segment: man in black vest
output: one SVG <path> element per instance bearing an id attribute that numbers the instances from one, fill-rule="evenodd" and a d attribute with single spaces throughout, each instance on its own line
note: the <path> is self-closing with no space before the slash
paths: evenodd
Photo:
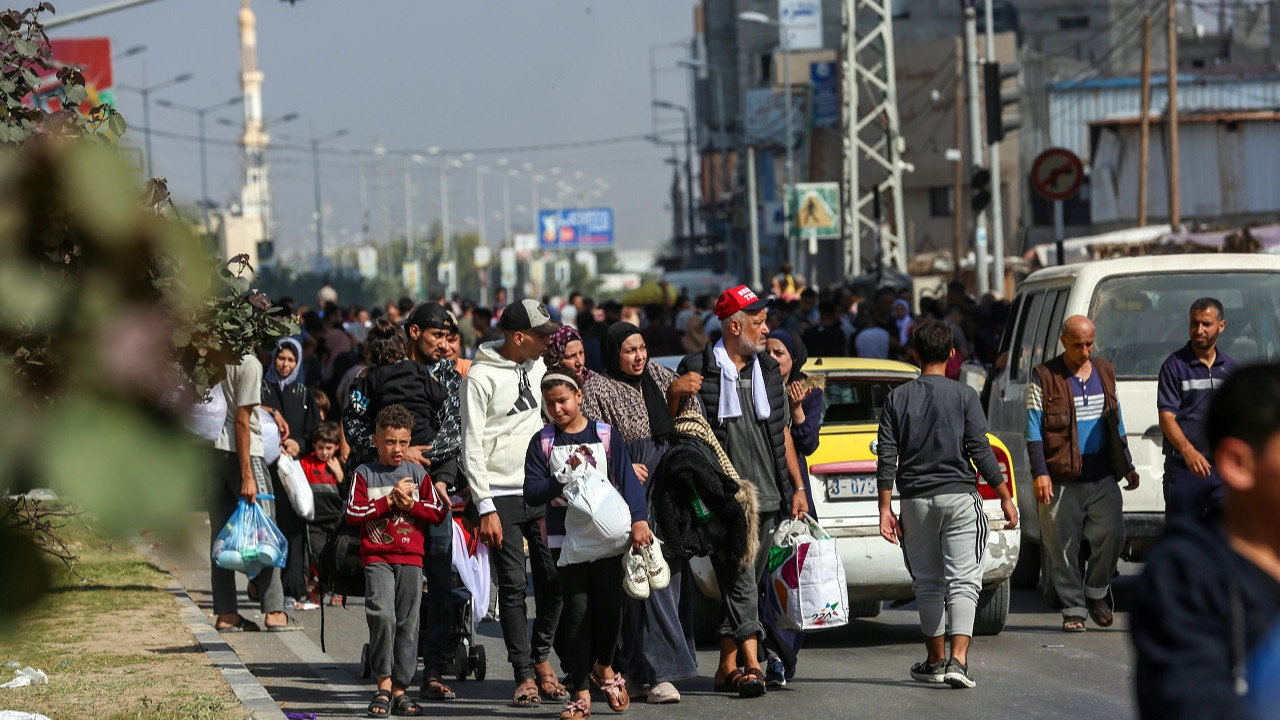
<path id="1" fill-rule="evenodd" d="M 703 350 L 684 357 L 678 373 L 697 373 L 674 383 L 668 395 L 699 397 L 709 424 L 739 475 L 754 485 L 757 495 L 759 549 L 753 567 L 719 565 L 715 568 L 727 615 L 721 626 L 720 661 L 714 682 L 717 691 L 736 692 L 743 697 L 758 697 L 765 692 L 764 673 L 759 664 L 759 645 L 765 633 L 758 614 L 759 585 L 764 573 L 770 543 L 779 511 L 786 510 L 795 518 L 808 509 L 788 426 L 790 415 L 784 382 L 777 363 L 764 352 L 767 308 L 773 301 L 761 298 L 744 285 L 724 291 L 715 306 L 723 337 Z"/>

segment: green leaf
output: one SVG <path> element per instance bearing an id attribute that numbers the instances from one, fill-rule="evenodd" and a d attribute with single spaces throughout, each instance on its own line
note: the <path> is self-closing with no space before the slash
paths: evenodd
<path id="1" fill-rule="evenodd" d="M 16 52 L 23 57 L 32 58 L 38 54 L 39 50 L 39 45 L 35 42 L 17 37 L 13 42 L 13 47 Z"/>
<path id="2" fill-rule="evenodd" d="M 124 118 L 120 113 L 112 112 L 108 121 L 108 126 L 111 132 L 118 137 L 124 136 L 126 130 L 126 122 Z"/>
<path id="3" fill-rule="evenodd" d="M 179 348 L 183 348 L 189 346 L 191 342 L 191 336 L 187 330 L 180 328 L 174 331 L 172 338 L 174 345 Z"/>
<path id="4" fill-rule="evenodd" d="M 82 85 L 68 84 L 64 86 L 64 92 L 66 100 L 66 105 L 77 106 L 84 102 L 88 96 L 87 90 Z"/>

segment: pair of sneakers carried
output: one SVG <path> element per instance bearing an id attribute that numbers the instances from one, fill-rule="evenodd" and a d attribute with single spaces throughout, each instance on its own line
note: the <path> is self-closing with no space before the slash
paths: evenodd
<path id="1" fill-rule="evenodd" d="M 654 538 L 653 542 L 637 549 L 630 549 L 624 556 L 624 590 L 630 597 L 641 600 L 648 598 L 651 591 L 662 590 L 669 585 L 671 577 L 670 569 L 662 554 L 660 540 Z"/>
<path id="2" fill-rule="evenodd" d="M 953 688 L 973 688 L 977 685 L 967 671 L 967 664 L 962 664 L 954 658 L 946 659 L 941 659 L 936 662 L 930 662 L 926 659 L 912 666 L 910 672 L 912 678 L 918 681 L 939 684 L 946 684 Z"/>

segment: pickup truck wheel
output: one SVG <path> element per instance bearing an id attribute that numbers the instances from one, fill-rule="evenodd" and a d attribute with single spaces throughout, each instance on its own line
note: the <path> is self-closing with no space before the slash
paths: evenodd
<path id="1" fill-rule="evenodd" d="M 975 636 L 987 636 L 999 634 L 1004 628 L 1008 617 L 1011 592 L 1010 584 L 1006 582 L 994 588 L 990 588 L 982 591 L 979 596 L 973 631 Z"/>
<path id="2" fill-rule="evenodd" d="M 856 600 L 849 603 L 849 618 L 872 618 L 877 617 L 880 613 L 884 602 L 880 600 Z"/>
<path id="3" fill-rule="evenodd" d="M 1028 541 L 1024 537 L 1020 547 L 1018 561 L 1008 582 L 1014 589 L 1023 590 L 1034 590 L 1039 583 L 1041 568 L 1041 548 L 1040 544 Z"/>

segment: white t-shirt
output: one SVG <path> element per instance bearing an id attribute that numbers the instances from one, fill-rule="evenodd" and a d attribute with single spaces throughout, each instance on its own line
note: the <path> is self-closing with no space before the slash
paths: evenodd
<path id="1" fill-rule="evenodd" d="M 238 365 L 226 365 L 227 376 L 220 385 L 226 399 L 227 411 L 226 418 L 221 432 L 215 443 L 215 448 L 236 453 L 235 436 L 235 416 L 237 407 L 250 407 L 260 405 L 263 377 L 263 368 L 256 356 L 251 353 L 244 356 Z M 251 437 L 250 442 L 250 456 L 264 457 L 264 446 L 260 420 L 256 411 L 250 414 Z"/>
<path id="2" fill-rule="evenodd" d="M 572 303 L 563 305 L 564 306 L 560 311 L 560 319 L 563 324 L 569 325 L 576 329 L 577 327 L 577 320 L 578 310 Z"/>

